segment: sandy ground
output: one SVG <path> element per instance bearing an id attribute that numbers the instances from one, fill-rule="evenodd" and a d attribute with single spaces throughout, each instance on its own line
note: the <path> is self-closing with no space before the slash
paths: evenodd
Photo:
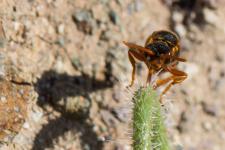
<path id="1" fill-rule="evenodd" d="M 171 143 L 176 150 L 220 150 L 225 149 L 225 92 L 225 29 L 224 25 L 225 19 L 225 3 L 221 0 L 190 0 L 186 1 L 164 0 L 159 1 L 153 0 L 48 0 L 0 0 L 0 75 L 1 79 L 0 116 L 0 135 L 1 145 L 0 149 L 33 150 L 49 149 L 62 150 L 131 150 L 130 141 L 132 132 L 131 123 L 132 93 L 135 89 L 146 81 L 147 69 L 143 63 L 139 63 L 137 67 L 137 79 L 133 88 L 125 89 L 130 81 L 132 68 L 127 56 L 127 49 L 121 41 L 128 41 L 143 45 L 147 37 L 154 31 L 165 29 L 174 31 L 180 36 L 181 48 L 181 55 L 189 61 L 179 64 L 178 68 L 188 73 L 188 79 L 181 84 L 175 86 L 164 96 L 166 120 L 166 124 Z"/>

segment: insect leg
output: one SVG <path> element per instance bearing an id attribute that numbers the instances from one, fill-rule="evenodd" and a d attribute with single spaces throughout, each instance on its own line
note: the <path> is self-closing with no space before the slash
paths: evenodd
<path id="1" fill-rule="evenodd" d="M 155 54 L 153 51 L 147 48 L 137 45 L 133 43 L 125 42 L 126 41 L 122 42 L 131 49 L 135 49 L 140 51 L 145 52 L 151 56 L 154 56 Z"/>
<path id="2" fill-rule="evenodd" d="M 180 57 L 175 56 L 173 57 L 172 58 L 176 60 L 177 61 L 184 62 L 188 61 L 184 58 L 182 58 Z M 169 55 L 164 55 L 164 59 L 170 58 L 172 57 Z"/>
<path id="3" fill-rule="evenodd" d="M 128 52 L 128 56 L 130 61 L 132 65 L 132 70 L 133 68 L 132 73 L 132 77 L 131 82 L 129 86 L 131 87 L 133 85 L 135 77 L 135 69 L 136 71 L 135 63 L 136 63 L 131 53 L 130 54 L 130 49 Z"/>
<path id="4" fill-rule="evenodd" d="M 172 85 L 179 83 L 180 83 L 186 79 L 187 78 L 187 74 L 186 73 L 175 68 L 171 68 L 164 66 L 166 67 L 162 67 L 167 71 L 168 71 L 173 75 L 167 78 L 166 79 L 160 80 L 157 81 L 155 87 L 154 85 L 154 89 L 162 85 L 167 83 L 172 80 L 171 84 L 170 82 L 169 84 L 163 91 L 160 95 L 160 101 L 162 104 L 162 96 L 170 89 Z"/>
<path id="5" fill-rule="evenodd" d="M 152 73 L 153 75 L 153 70 L 152 69 L 148 67 L 148 69 L 149 69 L 147 78 L 146 83 L 147 84 L 151 83 Z"/>
<path id="6" fill-rule="evenodd" d="M 173 80 L 173 75 L 164 79 L 158 79 L 153 87 L 153 89 L 155 89 L 162 85 L 166 84 L 172 80 Z M 160 103 L 162 104 L 163 103 L 162 100 L 162 96 L 169 90 L 172 85 L 172 82 L 170 83 L 169 84 L 163 91 L 160 95 Z"/>
<path id="7" fill-rule="evenodd" d="M 175 59 L 176 60 L 182 62 L 186 62 L 187 60 L 183 58 L 178 57 L 174 57 Z"/>
<path id="8" fill-rule="evenodd" d="M 162 85 L 166 84 L 173 79 L 173 76 L 169 76 L 171 77 L 168 77 L 164 79 L 158 79 L 153 87 L 155 89 Z"/>
<path id="9" fill-rule="evenodd" d="M 175 68 L 167 67 L 168 66 L 163 66 L 163 70 L 164 69 L 172 74 L 176 76 L 179 76 L 185 79 L 187 78 L 187 73 L 186 73 Z M 183 81 L 182 79 L 181 83 Z M 178 83 L 180 83 L 179 81 Z"/>
<path id="10" fill-rule="evenodd" d="M 135 78 L 135 73 L 136 69 L 135 64 L 136 63 L 134 58 L 139 59 L 137 60 L 144 61 L 145 63 L 146 60 L 144 56 L 143 56 L 139 53 L 133 50 L 129 50 L 128 52 L 128 56 L 133 68 L 132 74 L 132 78 L 131 82 L 129 86 L 131 87 L 133 85 Z"/>

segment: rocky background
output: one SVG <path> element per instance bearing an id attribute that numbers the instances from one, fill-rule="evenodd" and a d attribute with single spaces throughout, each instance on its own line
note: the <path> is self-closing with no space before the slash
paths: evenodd
<path id="1" fill-rule="evenodd" d="M 189 61 L 177 66 L 188 73 L 188 79 L 181 84 L 175 86 L 164 96 L 166 121 L 169 137 L 174 150 L 220 150 L 225 149 L 225 71 L 225 1 L 219 0 L 91 0 L 0 0 L 0 7 L 0 141 L 2 150 L 39 150 L 44 149 L 67 150 L 131 150 L 130 144 L 132 131 L 131 124 L 132 93 L 135 89 L 146 81 L 147 69 L 145 65 L 140 62 L 137 66 L 137 79 L 133 88 L 126 88 L 130 81 L 132 68 L 127 57 L 127 47 L 123 45 L 122 41 L 128 41 L 143 45 L 147 37 L 154 31 L 163 29 L 172 30 L 180 36 L 182 50 L 181 55 Z"/>

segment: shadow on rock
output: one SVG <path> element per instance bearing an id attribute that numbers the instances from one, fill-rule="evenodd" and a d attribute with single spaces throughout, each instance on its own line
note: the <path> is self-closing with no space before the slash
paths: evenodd
<path id="1" fill-rule="evenodd" d="M 103 144 L 102 141 L 98 140 L 97 135 L 94 131 L 93 133 L 93 126 L 90 124 L 83 121 L 78 120 L 78 121 L 69 119 L 64 117 L 61 117 L 53 120 L 49 120 L 49 123 L 43 126 L 41 130 L 36 136 L 32 150 L 39 150 L 48 148 L 52 148 L 54 145 L 53 140 L 60 136 L 69 131 L 73 133 L 78 132 L 80 132 L 80 136 L 82 147 L 84 147 L 88 145 L 90 149 L 96 150 L 100 150 L 103 148 Z"/>
<path id="2" fill-rule="evenodd" d="M 215 7 L 212 1 L 206 0 L 174 0 L 169 6 L 171 14 L 170 19 L 170 26 L 173 31 L 177 21 L 182 23 L 185 26 L 189 28 L 191 24 L 195 23 L 196 25 L 200 27 L 204 27 L 206 24 L 207 23 L 204 11 L 205 8 L 210 9 L 215 9 Z M 182 15 L 182 20 L 180 20 L 181 18 Z M 168 0 L 163 0 L 166 1 Z"/>
<path id="3" fill-rule="evenodd" d="M 64 133 L 68 131 L 75 132 L 81 132 L 80 138 L 82 146 L 87 145 L 92 149 L 101 150 L 103 146 L 102 142 L 98 140 L 98 136 L 93 130 L 93 124 L 88 123 L 89 111 L 92 103 L 90 98 L 89 93 L 104 89 L 109 88 L 113 86 L 113 82 L 106 76 L 106 81 L 100 81 L 90 77 L 84 73 L 80 76 L 71 76 L 65 73 L 59 74 L 51 69 L 50 71 L 44 72 L 42 76 L 35 85 L 35 88 L 39 96 L 37 104 L 44 109 L 48 107 L 52 107 L 55 110 L 61 113 L 61 117 L 54 119 L 49 119 L 48 124 L 44 125 L 40 131 L 36 136 L 34 141 L 33 150 L 44 149 L 49 147 L 53 147 L 53 140 L 64 134 Z"/>

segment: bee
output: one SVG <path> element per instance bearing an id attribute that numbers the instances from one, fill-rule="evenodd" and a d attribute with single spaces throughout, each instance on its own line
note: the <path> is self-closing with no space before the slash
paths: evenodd
<path id="1" fill-rule="evenodd" d="M 136 59 L 145 63 L 148 69 L 148 74 L 146 84 L 150 83 L 152 75 L 162 71 L 171 73 L 172 74 L 168 77 L 163 79 L 159 79 L 154 83 L 153 88 L 154 89 L 158 88 L 158 87 L 163 85 L 168 84 L 161 94 L 160 97 L 160 101 L 161 103 L 162 96 L 170 89 L 172 85 L 177 84 L 182 82 L 186 79 L 188 75 L 184 72 L 177 69 L 176 67 L 179 61 L 180 62 L 184 62 L 187 60 L 186 59 L 179 57 L 180 51 L 180 47 L 179 40 L 178 36 L 174 33 L 170 31 L 162 30 L 158 31 L 156 31 L 151 34 L 147 39 L 144 47 L 142 46 L 136 45 L 136 44 L 123 41 L 124 44 L 129 48 L 128 53 L 129 60 L 131 64 L 133 69 L 131 82 L 129 86 L 131 87 L 134 83 L 135 78 L 135 74 L 136 68 L 135 69 Z"/>

